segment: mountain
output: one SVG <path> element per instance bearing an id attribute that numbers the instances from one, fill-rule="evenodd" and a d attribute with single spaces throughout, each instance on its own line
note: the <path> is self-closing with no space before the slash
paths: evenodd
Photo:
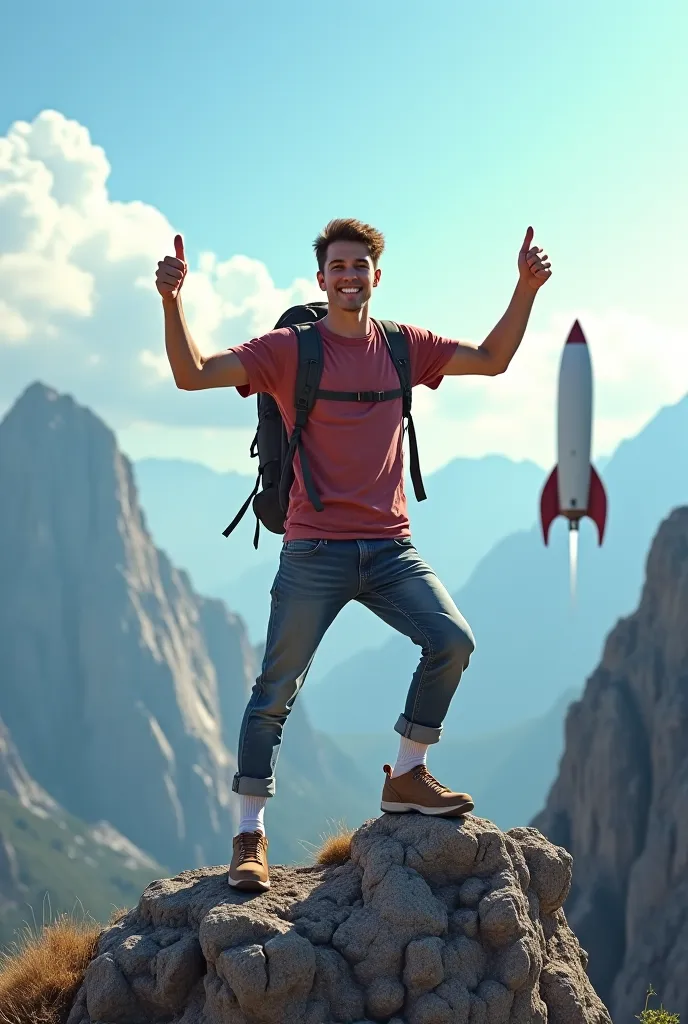
<path id="1" fill-rule="evenodd" d="M 688 1012 L 688 636 L 688 508 L 679 508 L 662 523 L 648 556 L 646 576 L 638 607 L 610 632 L 599 664 L 589 678 L 582 696 L 567 715 L 565 753 L 545 807 L 532 823 L 554 843 L 565 847 L 574 857 L 573 885 L 566 906 L 567 918 L 589 954 L 589 978 L 619 1024 L 631 1024 L 650 982 L 665 1005 L 684 1020 Z"/>
<path id="2" fill-rule="evenodd" d="M 186 574 L 153 544 L 140 508 L 131 468 L 105 423 L 72 400 L 38 383 L 28 387 L 0 425 L 0 675 L 0 712 L 30 776 L 70 813 L 88 823 L 105 819 L 142 849 L 172 868 L 228 861 L 238 808 L 231 789 L 239 721 L 258 668 L 243 622 L 219 601 L 198 596 Z M 288 726 L 271 834 L 276 857 L 304 859 L 302 840 L 315 840 L 333 815 L 357 823 L 369 803 L 368 782 L 358 777 L 356 766 L 310 727 L 300 706 Z M 312 780 L 311 765 L 317 765 L 321 777 Z"/>
<path id="3" fill-rule="evenodd" d="M 279 551 L 282 538 L 262 530 L 258 552 L 253 548 L 254 516 L 250 510 L 230 538 L 224 538 L 221 533 L 231 521 L 254 487 L 256 477 L 254 473 L 217 472 L 202 464 L 188 460 L 145 458 L 132 463 L 139 499 L 148 525 L 158 547 L 165 551 L 176 564 L 186 567 L 196 589 L 210 596 L 226 598 L 225 587 L 246 571 L 250 572 L 266 564 L 273 566 Z"/>
<path id="4" fill-rule="evenodd" d="M 69 815 L 30 776 L 4 723 L 0 718 L 0 947 L 9 945 L 26 923 L 34 928 L 49 913 L 49 920 L 62 913 L 89 914 L 97 920 L 107 921 L 114 906 L 135 902 L 141 887 L 162 876 L 165 870 L 105 821 L 88 826 Z"/>
<path id="5" fill-rule="evenodd" d="M 581 524 L 578 591 L 574 607 L 569 594 L 567 532 L 564 521 L 555 522 L 549 547 L 544 546 L 538 526 L 505 537 L 484 557 L 454 598 L 476 634 L 476 651 L 454 699 L 447 720 L 447 735 L 466 737 L 482 733 L 485 720 L 498 730 L 537 716 L 570 688 L 578 691 L 599 658 L 605 636 L 615 621 L 635 607 L 642 585 L 644 561 L 658 523 L 674 508 L 688 501 L 688 398 L 661 411 L 638 436 L 621 444 L 606 466 L 603 479 L 609 495 L 609 520 L 604 545 L 598 549 L 592 524 L 586 520 Z M 402 707 L 419 652 L 406 639 L 392 636 L 384 646 L 357 654 L 331 671 L 321 683 L 304 687 L 303 700 L 316 727 L 331 733 L 361 732 L 361 708 L 365 708 L 365 730 L 372 733 L 391 728 Z"/>
<path id="6" fill-rule="evenodd" d="M 220 534 L 252 489 L 253 479 L 235 474 L 219 474 L 198 464 L 144 458 L 134 465 L 143 507 L 155 537 L 178 564 L 186 566 L 196 586 L 239 610 L 255 643 L 264 639 L 269 615 L 271 586 L 276 572 L 281 539 L 262 529 L 257 553 L 251 545 L 255 520 L 251 510 L 228 540 Z M 450 588 L 460 587 L 483 556 L 512 529 L 531 525 L 539 488 L 545 476 L 536 464 L 495 455 L 476 459 L 457 459 L 426 477 L 427 500 L 418 504 L 407 488 L 414 540 L 426 559 L 435 567 Z M 308 680 L 310 686 L 353 652 L 384 643 L 389 629 L 365 608 L 351 604 L 342 612 L 323 640 Z"/>

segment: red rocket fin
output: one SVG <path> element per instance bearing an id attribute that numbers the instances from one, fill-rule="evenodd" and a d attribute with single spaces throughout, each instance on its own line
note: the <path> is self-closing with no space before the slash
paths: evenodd
<path id="1" fill-rule="evenodd" d="M 541 523 L 543 532 L 544 541 L 547 546 L 549 532 L 552 522 L 560 515 L 558 488 L 558 471 L 556 466 L 555 466 L 542 491 L 540 502 Z"/>
<path id="2" fill-rule="evenodd" d="M 605 528 L 607 513 L 607 498 L 605 490 L 601 480 L 594 467 L 591 464 L 590 471 L 590 486 L 588 502 L 588 506 L 586 514 L 595 522 L 598 530 L 599 544 L 602 544 Z"/>

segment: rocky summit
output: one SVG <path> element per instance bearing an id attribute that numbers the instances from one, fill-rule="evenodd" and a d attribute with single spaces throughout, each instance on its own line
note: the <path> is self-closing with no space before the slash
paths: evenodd
<path id="1" fill-rule="evenodd" d="M 104 933 L 70 1012 L 67 1024 L 144 1024 L 163 1021 L 178 1024 L 366 1024 L 374 1021 L 395 1024 L 611 1024 L 611 1018 L 586 977 L 587 955 L 568 926 L 562 907 L 571 887 L 572 857 L 531 827 L 502 832 L 489 821 L 471 815 L 451 821 L 411 815 L 382 815 L 355 831 L 347 858 L 328 866 L 272 867 L 272 890 L 262 894 L 237 893 L 227 885 L 226 866 L 194 870 L 151 883 L 135 908 Z"/>

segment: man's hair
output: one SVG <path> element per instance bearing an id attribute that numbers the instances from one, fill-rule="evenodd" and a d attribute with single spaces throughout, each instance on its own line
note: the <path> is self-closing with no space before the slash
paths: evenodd
<path id="1" fill-rule="evenodd" d="M 330 244 L 339 241 L 351 241 L 360 242 L 366 245 L 374 267 L 376 268 L 383 251 L 385 242 L 383 234 L 375 228 L 356 219 L 350 218 L 331 220 L 314 241 L 313 245 L 320 272 L 324 270 L 327 251 Z"/>

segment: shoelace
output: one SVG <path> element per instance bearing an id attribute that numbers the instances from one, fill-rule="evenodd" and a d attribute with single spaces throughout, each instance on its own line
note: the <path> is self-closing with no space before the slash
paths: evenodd
<path id="1" fill-rule="evenodd" d="M 260 861 L 260 849 L 264 840 L 264 835 L 258 831 L 253 833 L 241 833 L 239 839 L 240 858 L 242 863 L 247 860 L 256 861 Z"/>
<path id="2" fill-rule="evenodd" d="M 413 778 L 424 783 L 431 789 L 438 794 L 441 795 L 448 791 L 446 787 L 439 783 L 428 771 L 425 765 L 418 765 L 413 772 Z"/>

